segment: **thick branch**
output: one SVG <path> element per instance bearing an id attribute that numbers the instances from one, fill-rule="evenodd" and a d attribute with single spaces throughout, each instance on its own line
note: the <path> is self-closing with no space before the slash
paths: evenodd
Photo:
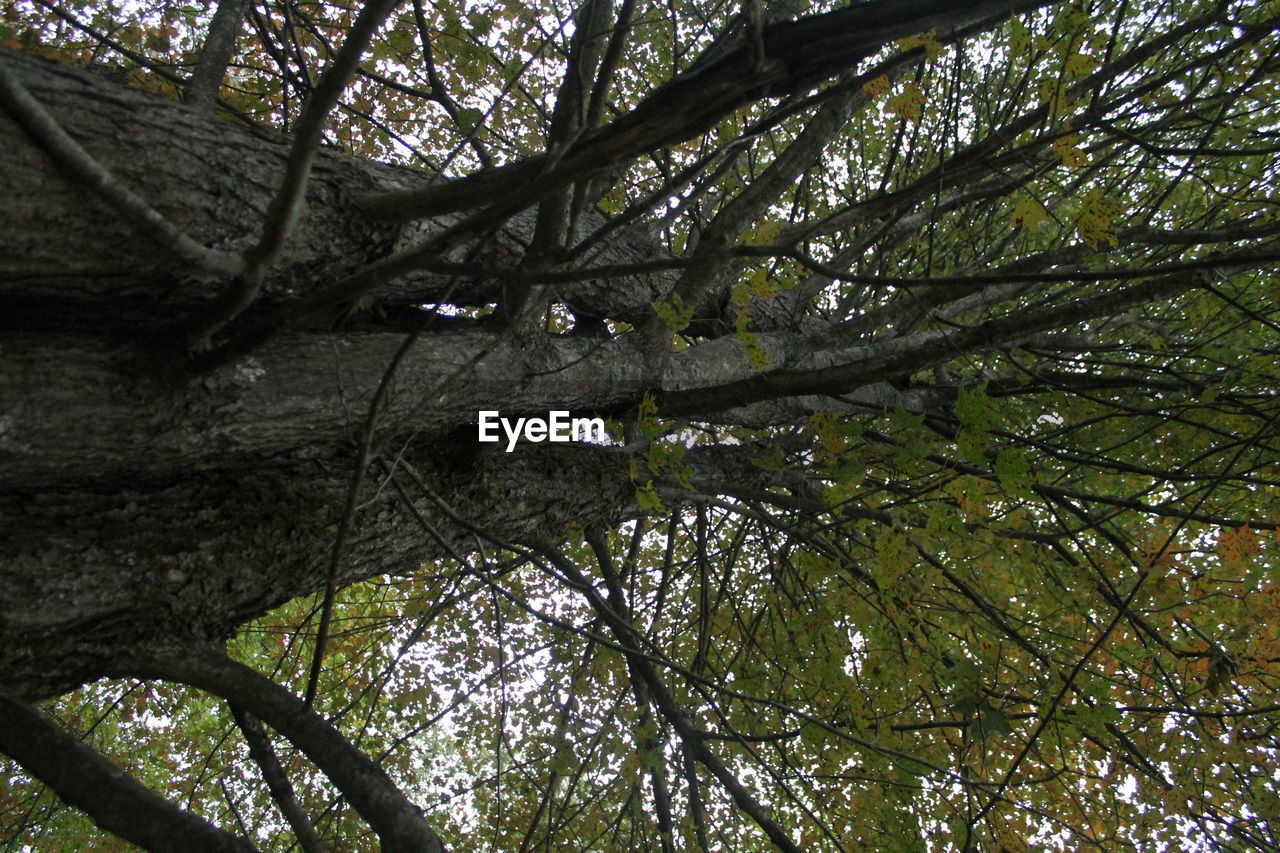
<path id="1" fill-rule="evenodd" d="M 66 802 L 86 812 L 98 826 L 153 853 L 254 853 L 257 847 L 164 800 L 86 744 L 61 729 L 42 713 L 0 692 L 0 748 Z"/>
<path id="2" fill-rule="evenodd" d="M 197 320 L 191 332 L 192 338 L 198 341 L 204 339 L 249 306 L 260 290 L 268 267 L 276 258 L 293 229 L 300 214 L 308 182 L 329 113 L 333 110 L 374 34 L 397 4 L 399 0 L 374 0 L 363 7 L 342 46 L 312 91 L 294 130 L 294 137 L 280 187 L 266 214 L 261 237 L 257 245 L 245 253 L 245 270 L 237 285 L 228 291 L 220 302 Z"/>
<path id="3" fill-rule="evenodd" d="M 184 648 L 174 653 L 162 652 L 142 658 L 123 656 L 118 666 L 121 675 L 169 680 L 194 686 L 236 703 L 249 713 L 272 726 L 306 754 L 333 782 L 379 836 L 384 853 L 445 853 L 446 848 L 423 818 L 420 810 L 407 799 L 381 767 L 353 745 L 319 715 L 306 709 L 302 701 L 273 681 L 232 660 L 210 652 Z"/>
<path id="4" fill-rule="evenodd" d="M 364 198 L 363 205 L 380 216 L 404 220 L 485 206 L 511 212 L 511 202 L 489 202 L 518 195 L 522 204 L 533 202 L 568 184 L 627 161 L 651 149 L 689 139 L 715 125 L 721 118 L 749 102 L 800 90 L 844 71 L 893 40 L 932 28 L 945 32 L 984 20 L 995 26 L 1006 14 L 1036 8 L 1054 0 L 876 0 L 833 12 L 769 26 L 762 32 L 766 61 L 758 64 L 751 45 L 740 46 L 719 59 L 695 66 L 654 92 L 627 115 L 597 131 L 587 133 L 556 163 L 543 155 L 426 190 L 381 194 Z"/>
<path id="5" fill-rule="evenodd" d="M 1189 271 L 1037 310 L 1013 314 L 955 331 L 929 330 L 901 338 L 874 342 L 850 351 L 839 365 L 808 369 L 779 369 L 724 384 L 667 392 L 659 397 L 660 413 L 673 417 L 737 407 L 764 400 L 803 394 L 843 394 L 888 377 L 910 373 L 945 363 L 959 353 L 974 353 L 1012 346 L 1039 332 L 1061 328 L 1172 296 L 1198 286 L 1207 272 Z"/>
<path id="6" fill-rule="evenodd" d="M 200 269 L 222 275 L 235 274 L 241 267 L 239 260 L 230 255 L 201 246 L 177 228 L 146 201 L 124 185 L 72 139 L 4 64 L 0 63 L 0 104 L 57 164 L 88 189 L 95 192 L 167 250 Z"/>
<path id="7" fill-rule="evenodd" d="M 234 53 L 236 39 L 242 21 L 250 5 L 250 0 L 220 0 L 211 22 L 203 44 L 197 66 L 185 86 L 183 98 L 186 103 L 198 107 L 213 107 L 224 75 Z"/>

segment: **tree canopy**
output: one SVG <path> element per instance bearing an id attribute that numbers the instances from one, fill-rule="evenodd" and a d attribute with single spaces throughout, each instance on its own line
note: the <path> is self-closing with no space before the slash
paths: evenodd
<path id="1" fill-rule="evenodd" d="M 9 849 L 513 851 L 1270 850 L 1280 849 L 1280 533 L 1280 111 L 1280 4 L 1273 0 L 815 0 L 541 0 L 139 2 L 5 0 L 0 19 L 0 746 L 0 835 Z M 514 419 L 561 411 L 606 422 L 606 441 L 478 443 L 475 422 L 486 409 Z"/>

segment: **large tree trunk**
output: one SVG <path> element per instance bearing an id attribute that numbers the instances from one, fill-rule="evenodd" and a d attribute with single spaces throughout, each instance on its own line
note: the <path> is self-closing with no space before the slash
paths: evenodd
<path id="1" fill-rule="evenodd" d="M 181 326 L 217 289 L 137 233 L 96 196 L 65 177 L 14 122 L 1 120 L 3 225 L 0 253 L 0 525 L 0 678 L 22 697 L 48 697 L 109 670 L 114 656 L 160 639 L 216 640 L 280 603 L 321 589 L 370 401 L 405 334 L 377 316 L 332 324 L 324 317 L 273 338 L 250 357 L 191 381 L 167 368 L 182 355 Z M 551 537 L 567 525 L 619 519 L 634 502 L 635 486 L 619 449 L 525 444 L 513 453 L 475 443 L 474 423 L 481 408 L 516 416 L 558 409 L 603 415 L 633 407 L 653 380 L 638 343 L 581 336 L 533 336 L 440 318 L 441 330 L 429 327 L 401 363 L 376 419 L 375 445 L 392 456 L 407 454 L 437 497 L 476 524 L 514 541 Z M 196 240 L 235 252 L 251 244 L 287 150 L 284 142 L 52 63 L 1 53 L 4 61 L 90 153 Z M 357 191 L 424 183 L 424 174 L 323 154 L 310 186 L 306 218 L 268 280 L 267 298 L 281 299 L 319 287 L 411 238 L 354 213 L 344 200 Z M 415 496 L 450 544 L 430 540 L 387 486 L 363 509 L 337 581 L 408 571 L 473 541 L 422 494 Z M 750 370 L 737 343 L 727 338 L 669 362 L 663 384 L 672 389 L 735 378 Z M 402 302 L 432 297 L 442 282 L 426 275 L 397 281 L 389 291 Z M 483 302 L 493 281 L 463 281 L 454 302 Z M 714 467 L 748 483 L 752 468 L 719 452 Z M 645 302 L 662 283 L 640 275 L 624 282 Z M 612 283 L 605 299 L 623 301 L 624 283 Z M 503 252 L 502 237 L 488 251 Z"/>
<path id="2" fill-rule="evenodd" d="M 26 697 L 49 696 L 102 673 L 121 650 L 161 638 L 217 639 L 277 604 L 324 587 L 327 559 L 370 399 L 404 333 L 368 327 L 333 331 L 320 324 L 281 336 L 250 358 L 192 383 L 170 378 L 164 368 L 179 354 L 179 325 L 211 295 L 214 286 L 188 273 L 87 190 L 66 179 L 15 123 L 1 120 L 3 223 L 0 240 L 0 477 L 0 679 Z M 376 442 L 394 452 L 407 442 L 415 464 L 447 502 L 516 540 L 529 525 L 548 531 L 588 512 L 614 516 L 633 493 L 622 466 L 559 446 L 482 458 L 467 427 L 481 407 L 510 413 L 617 408 L 635 399 L 642 378 L 639 363 L 623 346 L 566 338 L 538 350 L 492 329 L 425 334 L 402 365 L 377 424 Z M 196 239 L 222 249 L 244 249 L 271 196 L 286 149 L 282 142 L 50 63 L 4 54 L 3 60 L 89 152 Z M 270 297 L 322 284 L 386 252 L 398 237 L 394 230 L 353 215 L 342 199 L 354 191 L 425 182 L 425 175 L 324 154 L 311 184 L 307 216 L 270 279 Z M 394 507 L 394 492 L 385 488 L 363 512 L 339 581 L 411 570 L 444 551 Z M 581 468 L 572 476 L 550 476 L 551 468 Z M 463 533 L 440 519 L 447 536 Z"/>
<path id="3" fill-rule="evenodd" d="M 805 385 L 797 376 L 847 361 L 839 352 L 793 352 L 795 319 L 760 313 L 758 349 L 794 370 L 761 385 L 742 342 L 728 335 L 671 355 L 661 335 L 554 335 L 453 317 L 424 318 L 423 303 L 509 307 L 502 281 L 483 273 L 456 281 L 441 274 L 465 259 L 473 269 L 518 268 L 534 232 L 535 202 L 666 142 L 688 138 L 725 113 L 773 93 L 797 91 L 855 64 L 887 41 L 927 26 L 986 28 L 1011 9 L 1034 8 L 1046 0 L 950 0 L 914 15 L 910 4 L 872 4 L 766 28 L 767 63 L 743 45 L 676 78 L 626 117 L 583 135 L 556 165 L 529 159 L 433 187 L 431 175 L 320 152 L 307 185 L 305 211 L 267 274 L 250 312 L 266 324 L 222 341 L 196 370 L 209 331 L 203 325 L 232 284 L 199 271 L 147 235 L 54 161 L 29 114 L 10 108 L 0 121 L 0 352 L 0 677 L 24 697 L 47 697 L 109 670 L 111 656 L 162 637 L 216 639 L 289 598 L 376 574 L 405 571 L 452 549 L 410 525 L 386 488 L 373 491 L 336 575 L 324 557 L 334 539 L 367 422 L 374 422 L 373 455 L 410 458 L 435 496 L 415 496 L 439 516 L 440 503 L 512 541 L 554 536 L 564 524 L 621 518 L 636 495 L 626 455 L 617 449 L 558 446 L 479 454 L 470 425 L 483 408 L 517 416 L 560 410 L 602 416 L 630 411 L 652 390 L 672 415 L 734 410 L 737 423 L 766 426 L 810 409 L 802 394 L 838 392 L 878 404 L 926 405 L 879 381 L 928 364 L 908 347 L 866 358 L 867 367 Z M 0 62 L 90 157 L 166 219 L 196 252 L 234 259 L 254 246 L 282 176 L 290 145 L 274 135 L 127 89 L 92 74 L 2 52 Z M 651 323 L 653 300 L 706 284 L 692 285 L 668 265 L 641 266 L 625 277 L 558 281 L 554 296 L 580 319 Z M 401 264 L 402 276 L 378 283 L 375 304 L 334 304 L 328 288 L 387 256 L 405 257 L 416 246 L 433 247 L 430 265 Z M 619 232 L 579 261 L 597 268 L 645 260 L 652 251 L 640 226 Z M 371 405 L 408 326 L 420 331 L 369 419 Z M 369 209 L 371 197 L 436 217 L 407 221 L 404 211 Z M 464 531 L 439 518 L 443 539 L 463 541 Z M 720 255 L 699 249 L 700 270 Z M 934 340 L 929 358 L 951 354 Z M 481 203 L 486 216 L 463 216 Z"/>

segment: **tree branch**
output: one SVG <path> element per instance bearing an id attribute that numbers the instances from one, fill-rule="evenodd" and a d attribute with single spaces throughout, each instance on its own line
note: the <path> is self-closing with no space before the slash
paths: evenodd
<path id="1" fill-rule="evenodd" d="M 672 726 L 691 756 L 706 767 L 725 789 L 737 807 L 756 823 L 777 848 L 788 853 L 799 853 L 799 849 L 780 825 L 770 816 L 769 812 L 708 747 L 701 733 L 683 713 L 645 654 L 632 651 L 636 638 L 637 631 L 619 611 L 596 593 L 594 587 L 573 562 L 548 544 L 538 549 L 553 565 L 578 587 L 599 617 L 608 625 L 618 640 L 628 664 L 643 682 L 655 705 Z"/>
<path id="2" fill-rule="evenodd" d="M 238 704 L 230 703 L 230 709 L 237 726 L 243 735 L 252 758 L 259 768 L 273 800 L 293 830 L 299 844 L 305 853 L 326 853 L 326 849 L 298 800 L 291 783 L 273 748 L 269 737 L 257 719 L 243 710 Z"/>
<path id="3" fill-rule="evenodd" d="M 192 321 L 189 337 L 198 345 L 247 308 L 257 296 L 269 265 L 274 261 L 292 230 L 301 211 L 307 184 L 327 118 L 357 67 L 367 45 L 400 0 L 373 0 L 362 8 L 337 54 L 314 87 L 298 120 L 280 188 L 267 210 L 259 243 L 244 253 L 244 269 L 236 285 L 229 289 L 217 303 Z"/>
<path id="4" fill-rule="evenodd" d="M 1037 8 L 1056 0 L 876 0 L 833 12 L 765 27 L 763 37 L 767 61 L 757 68 L 752 50 L 746 45 L 677 76 L 641 102 L 631 112 L 603 128 L 583 134 L 578 143 L 556 160 L 544 155 L 430 188 L 365 195 L 358 202 L 381 217 L 402 220 L 465 210 L 517 192 L 535 202 L 564 186 L 652 149 L 686 140 L 709 128 L 738 107 L 760 99 L 802 90 L 849 68 L 890 41 L 932 28 L 948 31 L 983 21 L 993 26 L 1007 14 Z M 507 213 L 520 208 L 502 204 Z"/>
<path id="5" fill-rule="evenodd" d="M 256 847 L 155 794 L 91 747 L 66 732 L 44 714 L 0 692 L 0 749 L 71 805 L 84 811 L 99 827 L 154 853 L 255 853 Z"/>
<path id="6" fill-rule="evenodd" d="M 873 342 L 850 351 L 837 366 L 808 369 L 778 369 L 723 384 L 665 392 L 658 397 L 660 413 L 667 418 L 737 407 L 777 397 L 810 394 L 841 394 L 894 375 L 921 370 L 950 360 L 956 353 L 984 351 L 1008 346 L 1037 333 L 1064 327 L 1196 288 L 1209 271 L 1190 269 L 1131 286 L 1035 310 L 1019 312 L 954 331 L 937 329 L 924 331 L 901 338 Z M 1230 271 L 1249 268 L 1248 264 L 1234 267 L 1224 258 L 1215 270 Z"/>
<path id="7" fill-rule="evenodd" d="M 423 53 L 423 65 L 427 75 L 432 97 L 445 111 L 466 136 L 482 167 L 487 169 L 493 167 L 493 160 L 484 144 L 479 138 L 479 132 L 483 124 L 479 122 L 468 131 L 459 120 L 460 112 L 459 106 L 449 93 L 440 77 L 436 66 L 428 28 L 421 0 L 413 0 L 414 17 Z"/>
<path id="8" fill-rule="evenodd" d="M 183 101 L 198 108 L 213 108 L 227 68 L 234 54 L 236 39 L 242 21 L 252 0 L 220 0 L 209 26 L 196 68 L 184 86 Z"/>
<path id="9" fill-rule="evenodd" d="M 147 656 L 120 655 L 112 667 L 120 676 L 150 678 L 174 681 L 202 689 L 238 705 L 291 741 L 328 776 L 380 838 L 384 853 L 446 853 L 446 847 L 424 819 L 419 808 L 409 801 L 382 768 L 343 737 L 337 730 L 281 685 L 237 662 L 210 650 L 186 647 L 176 650 L 148 651 Z"/>

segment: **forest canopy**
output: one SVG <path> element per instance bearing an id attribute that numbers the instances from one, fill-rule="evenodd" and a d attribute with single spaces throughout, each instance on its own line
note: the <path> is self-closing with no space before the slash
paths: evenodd
<path id="1" fill-rule="evenodd" d="M 1280 44 L 1277 0 L 772 0 L 378 0 L 350 6 L 319 0 L 2 0 L 0 24 L 0 746 L 0 835 L 6 850 L 756 851 L 1280 850 L 1280 387 Z M 603 420 L 606 440 L 480 443 L 478 413 Z"/>

